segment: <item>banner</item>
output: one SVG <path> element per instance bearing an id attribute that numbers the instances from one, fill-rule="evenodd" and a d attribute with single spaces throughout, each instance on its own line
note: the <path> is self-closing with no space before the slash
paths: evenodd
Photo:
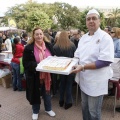
<path id="1" fill-rule="evenodd" d="M 10 18 L 9 17 L 8 22 L 9 27 L 16 27 L 16 23 L 14 19 Z"/>

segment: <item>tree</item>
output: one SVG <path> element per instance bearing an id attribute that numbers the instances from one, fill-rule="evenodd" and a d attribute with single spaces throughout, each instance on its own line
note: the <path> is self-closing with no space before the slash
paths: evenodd
<path id="1" fill-rule="evenodd" d="M 116 8 L 115 10 L 114 8 L 112 12 L 108 14 L 109 17 L 107 23 L 108 24 L 113 27 L 117 26 L 119 20 L 120 14 L 120 9 Z"/>
<path id="2" fill-rule="evenodd" d="M 31 31 L 30 26 L 33 27 L 37 25 L 40 25 L 44 27 L 43 28 L 43 29 L 47 27 L 45 27 L 46 26 L 50 27 L 54 29 L 63 29 L 68 30 L 74 28 L 78 28 L 86 32 L 87 32 L 87 30 L 85 22 L 85 17 L 89 9 L 87 8 L 85 11 L 81 12 L 80 11 L 77 7 L 73 6 L 70 5 L 66 3 L 62 3 L 56 2 L 52 4 L 44 4 L 46 3 L 41 4 L 34 2 L 27 2 L 26 4 L 22 4 L 14 6 L 15 7 L 9 8 L 9 9 L 6 13 L 3 21 L 7 26 L 7 22 L 9 18 L 13 18 L 16 21 L 17 25 L 18 28 L 27 30 Z M 100 13 L 102 21 L 101 24 L 101 28 L 104 28 L 105 24 L 105 22 L 104 18 L 103 13 Z M 32 25 L 31 26 L 30 19 L 37 23 L 32 23 Z M 45 21 L 45 23 L 43 23 L 47 25 L 43 26 L 43 24 L 41 24 Z M 42 19 L 42 16 L 44 16 L 43 18 L 44 20 L 44 21 L 43 21 L 40 19 Z M 55 18 L 57 22 L 54 22 Z M 34 19 L 32 16 L 32 15 L 35 17 Z M 49 25 L 48 23 L 47 21 L 49 21 Z M 40 21 L 42 21 L 42 22 L 40 23 Z M 46 18 L 47 20 L 44 19 Z M 40 13 L 40 15 L 38 14 Z"/>
<path id="3" fill-rule="evenodd" d="M 28 3 L 24 4 L 17 5 L 13 7 L 9 8 L 9 10 L 7 11 L 3 20 L 6 24 L 7 26 L 7 22 L 9 18 L 11 18 L 15 19 L 16 23 L 17 23 L 17 27 L 21 29 L 25 29 L 25 30 L 29 29 L 28 26 L 29 28 L 28 23 L 28 15 L 29 17 L 32 11 L 34 12 L 35 11 L 41 11 L 39 12 L 43 11 L 47 13 L 48 12 L 50 17 L 51 15 L 52 17 L 52 11 L 48 10 L 50 8 L 49 6 L 51 5 L 47 4 L 41 4 L 34 2 L 30 3 L 32 2 L 26 2 Z"/>
<path id="4" fill-rule="evenodd" d="M 31 31 L 36 27 L 39 26 L 40 27 L 44 30 L 51 27 L 52 22 L 49 18 L 49 16 L 45 13 L 41 11 L 32 11 L 30 15 L 28 17 L 28 29 L 26 30 Z"/>
<path id="5" fill-rule="evenodd" d="M 120 17 L 117 18 L 117 22 L 116 26 L 120 28 Z"/>
<path id="6" fill-rule="evenodd" d="M 66 3 L 60 3 L 56 2 L 55 4 L 54 2 L 55 8 L 55 17 L 56 17 L 58 21 L 58 25 L 63 29 L 67 29 L 76 28 L 80 21 L 79 22 L 80 13 L 79 9 L 77 7 L 73 6 L 73 7 L 70 5 Z"/>

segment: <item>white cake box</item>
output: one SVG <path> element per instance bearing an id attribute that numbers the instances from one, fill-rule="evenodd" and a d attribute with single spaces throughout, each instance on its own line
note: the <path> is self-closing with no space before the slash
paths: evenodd
<path id="1" fill-rule="evenodd" d="M 73 60 L 71 62 L 65 70 L 61 71 L 57 70 L 53 70 L 43 69 L 43 66 L 47 63 L 48 63 L 51 58 L 55 56 L 50 56 L 48 57 L 39 63 L 36 68 L 36 71 L 46 72 L 51 73 L 61 74 L 65 75 L 69 75 L 71 71 L 73 66 L 77 64 L 78 64 L 78 61 L 80 61 L 76 58 L 70 58 Z M 66 57 L 58 57 L 56 58 L 63 59 L 69 59 Z"/>

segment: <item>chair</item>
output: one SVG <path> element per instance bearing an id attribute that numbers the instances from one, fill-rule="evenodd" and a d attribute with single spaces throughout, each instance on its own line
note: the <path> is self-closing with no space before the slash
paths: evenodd
<path id="1" fill-rule="evenodd" d="M 78 97 L 79 85 L 77 83 L 76 90 L 76 107 L 78 103 Z"/>
<path id="2" fill-rule="evenodd" d="M 114 109 L 113 112 L 114 110 L 113 116 L 114 118 L 116 105 L 117 100 L 119 100 L 120 98 L 120 79 L 116 78 L 112 78 L 108 80 L 110 81 L 109 82 L 113 83 L 115 86 L 115 90 L 114 103 Z"/>
<path id="3" fill-rule="evenodd" d="M 113 83 L 115 86 L 115 90 L 114 103 L 114 112 L 113 117 L 115 115 L 116 101 L 117 100 L 119 100 L 120 98 L 120 58 L 114 58 L 114 63 L 111 64 L 111 66 L 113 70 L 113 76 L 110 80 L 109 78 L 109 82 Z"/>

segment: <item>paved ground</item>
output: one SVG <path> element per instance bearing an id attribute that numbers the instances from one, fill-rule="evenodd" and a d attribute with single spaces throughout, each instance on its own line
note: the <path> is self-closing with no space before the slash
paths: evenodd
<path id="1" fill-rule="evenodd" d="M 25 97 L 25 91 L 23 92 L 17 92 L 19 91 L 14 92 L 11 87 L 7 89 L 5 88 L 0 85 L 0 104 L 3 106 L 0 109 L 0 120 L 31 120 L 31 118 L 32 112 L 31 107 Z M 41 110 L 39 114 L 39 120 L 82 120 L 81 107 L 80 101 L 80 97 L 79 95 L 78 105 L 76 106 L 74 101 L 73 107 L 67 110 L 58 106 L 59 96 L 59 94 L 53 97 L 52 98 L 52 103 L 53 109 L 56 113 L 56 115 L 53 119 L 53 117 L 49 117 L 44 111 L 43 100 L 41 106 Z M 112 97 L 105 97 L 104 100 L 102 110 L 102 120 L 120 120 L 120 113 L 116 112 L 114 119 L 113 116 L 113 106 L 114 98 Z M 74 100 L 75 102 L 75 89 L 73 92 Z M 120 105 L 120 100 L 116 102 L 118 103 L 116 104 Z"/>

